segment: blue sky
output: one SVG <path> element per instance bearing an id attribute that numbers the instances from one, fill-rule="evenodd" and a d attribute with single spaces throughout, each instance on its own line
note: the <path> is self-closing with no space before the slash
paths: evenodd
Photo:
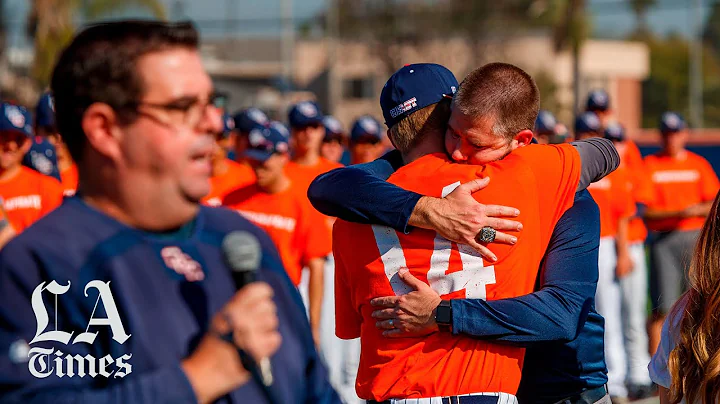
<path id="1" fill-rule="evenodd" d="M 182 5 L 184 15 L 196 21 L 204 35 L 222 35 L 229 30 L 237 35 L 245 35 L 278 32 L 281 0 L 161 0 L 166 4 L 170 17 L 177 17 L 178 5 Z M 593 18 L 594 35 L 606 38 L 623 38 L 636 26 L 634 16 L 624 0 L 588 0 L 588 7 Z M 658 0 L 658 6 L 647 15 L 651 28 L 659 34 L 665 34 L 672 31 L 687 35 L 692 34 L 691 14 L 687 5 L 693 1 L 667 0 Z M 10 44 L 18 46 L 27 46 L 28 42 L 24 38 L 24 26 L 29 0 L 5 0 L 6 17 L 10 30 Z M 292 2 L 295 19 L 304 19 L 318 14 L 325 6 L 328 0 L 287 0 Z M 131 10 L 126 15 L 143 15 Z M 701 11 L 704 18 L 707 14 L 708 6 Z M 232 24 L 227 23 L 228 18 L 236 21 Z M 705 5 L 714 0 L 704 0 Z"/>

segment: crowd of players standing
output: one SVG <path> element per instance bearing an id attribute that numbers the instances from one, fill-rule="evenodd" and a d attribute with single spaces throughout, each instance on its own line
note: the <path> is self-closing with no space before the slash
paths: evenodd
<path id="1" fill-rule="evenodd" d="M 575 120 L 574 138 L 606 137 L 614 142 L 621 156 L 621 167 L 608 177 L 588 187 L 601 212 L 600 272 L 596 301 L 597 310 L 605 319 L 605 351 L 610 389 L 617 399 L 647 397 L 653 389 L 646 367 L 659 342 L 660 331 L 666 314 L 686 287 L 684 274 L 697 236 L 719 187 L 717 176 L 705 159 L 685 149 L 689 132 L 681 116 L 671 111 L 659 118 L 663 150 L 643 159 L 636 145 L 626 136 L 624 128 L 614 120 L 608 96 L 604 91 L 592 91 L 587 99 L 587 110 Z M 334 335 L 332 289 L 331 231 L 333 220 L 315 211 L 307 199 L 307 189 L 314 178 L 341 165 L 367 163 L 379 157 L 391 147 L 379 122 L 369 116 L 359 117 L 348 132 L 334 117 L 324 115 L 316 103 L 306 100 L 291 107 L 287 124 L 269 120 L 261 110 L 251 107 L 233 116 L 225 115 L 225 129 L 217 135 L 212 161 L 211 193 L 203 200 L 208 205 L 232 208 L 266 231 L 275 243 L 291 281 L 303 290 L 315 341 L 327 358 L 335 353 Z M 2 244 L 62 203 L 63 196 L 73 196 L 77 186 L 77 171 L 55 125 L 52 95 L 44 93 L 36 107 L 34 119 L 26 108 L 10 103 L 0 104 L 0 139 L 3 148 L 0 157 L 0 190 L 5 216 L 0 235 Z M 535 126 L 538 143 L 561 143 L 570 140 L 567 129 L 548 112 L 541 111 Z M 352 369 L 328 361 L 335 386 L 351 402 L 353 391 Z M 358 351 L 350 350 L 344 361 L 356 367 Z M 653 309 L 648 317 L 648 295 Z"/>

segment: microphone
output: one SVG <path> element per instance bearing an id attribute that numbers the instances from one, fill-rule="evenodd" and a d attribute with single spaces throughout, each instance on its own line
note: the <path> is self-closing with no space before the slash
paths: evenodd
<path id="1" fill-rule="evenodd" d="M 226 264 L 232 269 L 232 276 L 238 290 L 251 283 L 256 281 L 256 273 L 260 266 L 262 255 L 262 251 L 261 246 L 256 236 L 247 231 L 234 231 L 225 236 L 222 242 L 222 249 Z M 261 358 L 259 365 L 260 375 L 259 380 L 265 387 L 271 386 L 273 382 L 273 378 L 271 364 L 269 358 Z M 258 369 L 258 365 L 253 358 L 240 349 L 240 356 L 244 366 L 251 372 Z"/>

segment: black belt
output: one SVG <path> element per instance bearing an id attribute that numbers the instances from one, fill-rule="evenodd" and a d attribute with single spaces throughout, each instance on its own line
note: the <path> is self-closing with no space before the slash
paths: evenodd
<path id="1" fill-rule="evenodd" d="M 607 395 L 608 391 L 605 385 L 591 389 L 585 390 L 580 394 L 568 397 L 558 401 L 554 404 L 592 404 L 598 401 Z"/>
<path id="2" fill-rule="evenodd" d="M 443 404 L 497 404 L 498 400 L 498 396 L 447 396 L 442 398 Z M 366 403 L 369 404 L 391 404 L 390 400 L 381 401 L 367 400 Z"/>

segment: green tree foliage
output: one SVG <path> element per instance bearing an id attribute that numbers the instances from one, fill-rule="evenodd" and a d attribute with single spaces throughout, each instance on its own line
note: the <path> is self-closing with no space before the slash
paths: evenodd
<path id="1" fill-rule="evenodd" d="M 650 51 L 650 76 L 642 84 L 643 114 L 642 127 L 652 128 L 656 127 L 660 116 L 664 111 L 671 110 L 677 111 L 687 117 L 689 113 L 689 45 L 687 40 L 679 35 L 671 35 L 664 39 L 650 38 L 645 41 Z M 711 46 L 706 46 L 703 51 L 703 87 L 704 110 L 703 119 L 705 127 L 720 127 L 720 70 L 720 61 Z"/>
<path id="2" fill-rule="evenodd" d="M 34 41 L 35 49 L 34 63 L 32 67 L 32 76 L 41 88 L 47 86 L 57 55 L 68 44 L 77 28 L 75 23 L 79 20 L 90 21 L 118 12 L 135 8 L 146 10 L 153 16 L 163 20 L 166 16 L 165 8 L 161 0 L 33 0 L 28 18 L 28 24 L 27 35 Z"/>

